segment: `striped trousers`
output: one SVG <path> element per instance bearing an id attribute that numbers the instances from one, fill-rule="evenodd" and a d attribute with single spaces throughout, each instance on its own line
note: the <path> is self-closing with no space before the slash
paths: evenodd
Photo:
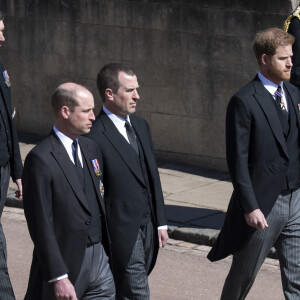
<path id="1" fill-rule="evenodd" d="M 7 255 L 6 242 L 3 230 L 1 223 L 0 224 L 0 300 L 15 300 L 15 298 L 13 290 L 9 276 L 7 266 Z M 9 183 L 10 175 L 10 169 L 9 164 L 5 167 L 0 167 L 0 180 L 1 182 L 0 187 L 1 191 L 0 206 L 0 219 L 2 214 L 5 202 Z"/>
<path id="2" fill-rule="evenodd" d="M 120 286 L 116 286 L 116 300 L 150 300 L 150 292 L 148 282 L 148 274 L 151 264 L 153 256 L 155 244 L 155 240 L 154 227 L 152 221 L 148 222 L 147 226 L 141 226 L 132 252 L 131 257 L 126 267 L 125 276 L 124 274 L 123 280 Z"/>
<path id="3" fill-rule="evenodd" d="M 221 300 L 238 300 L 245 299 L 251 287 L 260 268 L 272 247 L 274 246 L 278 254 L 280 265 L 283 290 L 285 299 L 292 300 L 300 299 L 300 189 L 286 195 L 279 195 L 278 199 L 266 219 L 269 226 L 262 230 L 256 230 L 241 250 L 237 251 L 233 256 L 231 268 L 225 282 L 222 293 Z"/>

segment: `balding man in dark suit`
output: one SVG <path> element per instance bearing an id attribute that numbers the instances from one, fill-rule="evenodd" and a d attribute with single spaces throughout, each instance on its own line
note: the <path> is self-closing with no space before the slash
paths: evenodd
<path id="1" fill-rule="evenodd" d="M 23 175 L 24 189 L 24 208 L 30 234 L 34 244 L 34 251 L 28 287 L 25 299 L 30 300 L 38 299 L 47 300 L 83 300 L 94 299 L 113 300 L 115 293 L 113 277 L 108 263 L 110 254 L 110 241 L 107 229 L 104 203 L 100 193 L 101 161 L 101 156 L 95 143 L 89 139 L 79 136 L 90 131 L 94 117 L 93 111 L 94 101 L 92 94 L 85 87 L 72 83 L 66 83 L 59 86 L 52 98 L 52 105 L 56 118 L 52 133 L 47 137 L 30 152 L 26 158 Z"/>

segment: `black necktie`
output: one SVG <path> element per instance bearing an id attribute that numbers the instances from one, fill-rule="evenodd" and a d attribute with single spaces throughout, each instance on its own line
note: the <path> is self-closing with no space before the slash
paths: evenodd
<path id="1" fill-rule="evenodd" d="M 74 161 L 76 169 L 79 179 L 80 180 L 83 185 L 84 183 L 84 175 L 82 166 L 79 160 L 78 153 L 78 144 L 76 140 L 73 140 L 72 146 L 73 150 L 73 153 Z"/>
<path id="2" fill-rule="evenodd" d="M 130 123 L 126 120 L 125 121 L 125 125 L 126 131 L 128 138 L 130 144 L 136 153 L 138 156 L 139 154 L 138 145 L 137 143 L 136 136 L 132 127 Z"/>

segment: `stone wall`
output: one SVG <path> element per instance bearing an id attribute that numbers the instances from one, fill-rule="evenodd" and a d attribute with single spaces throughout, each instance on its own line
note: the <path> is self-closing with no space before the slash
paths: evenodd
<path id="1" fill-rule="evenodd" d="M 255 75 L 257 67 L 252 51 L 252 39 L 257 30 L 274 26 L 281 27 L 285 19 L 297 1 L 283 0 L 138 0 L 124 1 L 110 0 L 1 0 L 0 8 L 7 14 L 5 21 L 6 44 L 0 49 L 0 57 L 9 73 L 12 81 L 12 100 L 17 109 L 16 122 L 19 132 L 45 135 L 49 132 L 53 122 L 50 100 L 53 90 L 62 82 L 73 81 L 87 86 L 94 93 L 96 104 L 96 114 L 100 111 L 101 101 L 96 88 L 95 78 L 102 65 L 111 62 L 123 62 L 132 67 L 138 76 L 142 98 L 138 104 L 138 114 L 146 118 L 150 125 L 155 149 L 159 157 L 164 159 L 222 170 L 226 170 L 224 127 L 226 106 L 232 94 Z"/>

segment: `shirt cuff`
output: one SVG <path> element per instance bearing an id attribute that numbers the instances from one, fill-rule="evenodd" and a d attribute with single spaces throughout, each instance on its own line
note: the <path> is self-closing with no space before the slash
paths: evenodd
<path id="1" fill-rule="evenodd" d="M 64 274 L 64 275 L 58 277 L 48 281 L 48 283 L 50 283 L 66 278 L 68 278 L 68 274 Z"/>
<path id="2" fill-rule="evenodd" d="M 159 225 L 158 230 L 168 230 L 168 226 L 166 225 L 162 225 L 164 226 L 160 226 Z"/>

